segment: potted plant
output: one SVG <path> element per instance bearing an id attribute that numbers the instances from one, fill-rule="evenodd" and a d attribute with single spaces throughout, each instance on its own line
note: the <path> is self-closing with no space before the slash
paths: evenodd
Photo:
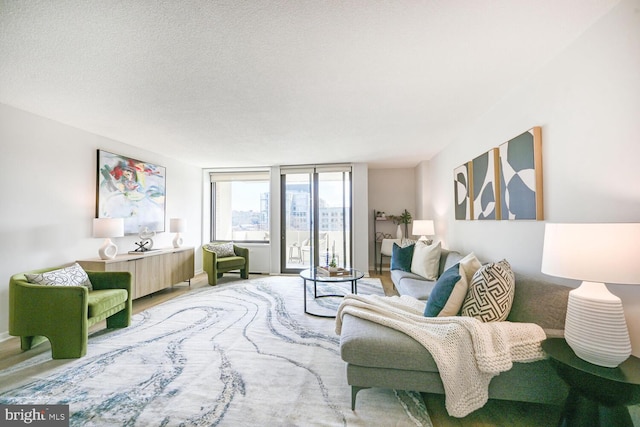
<path id="1" fill-rule="evenodd" d="M 397 238 L 402 239 L 402 231 L 400 227 L 402 223 L 404 226 L 404 235 L 408 237 L 408 226 L 412 221 L 412 216 L 408 210 L 404 208 L 404 211 L 399 215 L 394 215 L 390 217 L 398 226 Z"/>

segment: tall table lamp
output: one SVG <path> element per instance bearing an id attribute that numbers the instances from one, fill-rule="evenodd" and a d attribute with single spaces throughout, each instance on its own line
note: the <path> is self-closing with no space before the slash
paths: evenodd
<path id="1" fill-rule="evenodd" d="M 124 222 L 122 218 L 95 218 L 93 221 L 93 237 L 101 238 L 105 238 L 104 244 L 99 250 L 99 254 L 100 258 L 105 260 L 112 259 L 117 255 L 118 249 L 116 245 L 111 241 L 111 237 L 119 237 L 124 236 Z"/>
<path id="2" fill-rule="evenodd" d="M 183 242 L 183 239 L 180 234 L 186 231 L 186 220 L 182 218 L 170 218 L 170 232 L 176 233 L 176 234 L 173 240 L 173 244 L 174 248 L 178 248 L 182 246 Z"/>
<path id="3" fill-rule="evenodd" d="M 432 241 L 425 236 L 431 236 L 435 235 L 434 220 L 414 220 L 413 223 L 412 234 L 417 236 L 421 236 L 418 240 L 426 240 L 429 245 Z"/>
<path id="4" fill-rule="evenodd" d="M 604 283 L 625 284 L 640 284 L 640 223 L 599 224 L 546 224 L 545 230 L 541 271 L 549 275 L 583 281 L 580 286 L 569 293 L 565 327 L 565 340 L 579 358 L 596 365 L 612 368 L 616 367 L 631 355 L 631 347 L 629 335 L 620 298 L 609 292 Z"/>

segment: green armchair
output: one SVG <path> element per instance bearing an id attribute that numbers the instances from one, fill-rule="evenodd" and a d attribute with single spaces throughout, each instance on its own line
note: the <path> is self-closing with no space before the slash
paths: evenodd
<path id="1" fill-rule="evenodd" d="M 217 247 L 220 247 L 226 244 L 213 242 L 202 247 L 203 259 L 203 268 L 208 276 L 208 283 L 211 285 L 217 285 L 217 280 L 223 276 L 223 273 L 236 270 L 240 270 L 240 277 L 247 280 L 249 276 L 249 249 L 240 247 L 236 245 L 232 245 L 233 249 L 233 255 L 230 253 L 225 254 L 224 251 L 220 251 Z M 226 243 L 228 247 L 232 244 Z M 218 256 L 219 252 L 223 256 Z"/>
<path id="2" fill-rule="evenodd" d="M 28 282 L 24 274 L 31 273 L 38 274 L 54 270 L 56 268 L 49 268 L 14 275 L 10 278 L 9 291 L 9 334 L 20 337 L 22 350 L 27 350 L 45 341 L 50 340 L 53 359 L 79 358 L 87 354 L 88 328 L 98 322 L 106 319 L 107 328 L 120 328 L 129 326 L 132 311 L 131 276 L 129 272 L 87 272 L 93 288 L 91 292 L 86 286 L 45 286 Z"/>

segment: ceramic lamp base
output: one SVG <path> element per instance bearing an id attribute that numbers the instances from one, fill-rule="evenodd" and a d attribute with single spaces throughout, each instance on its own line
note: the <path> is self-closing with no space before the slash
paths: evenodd
<path id="1" fill-rule="evenodd" d="M 104 260 L 114 259 L 117 254 L 118 250 L 116 245 L 112 242 L 110 238 L 106 238 L 103 245 L 99 250 L 99 257 Z"/>
<path id="2" fill-rule="evenodd" d="M 176 233 L 176 234 L 173 240 L 173 247 L 175 248 L 179 248 L 182 246 L 183 242 L 183 238 L 182 238 L 180 233 Z"/>
<path id="3" fill-rule="evenodd" d="M 627 359 L 631 354 L 631 345 L 622 305 L 621 300 L 609 292 L 604 283 L 584 282 L 579 288 L 572 290 L 569 294 L 565 327 L 565 339 L 577 356 L 586 361 L 599 366 L 614 368 Z"/>

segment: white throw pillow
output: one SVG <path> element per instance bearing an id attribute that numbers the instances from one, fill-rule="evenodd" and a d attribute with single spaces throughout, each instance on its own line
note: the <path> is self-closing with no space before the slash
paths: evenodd
<path id="1" fill-rule="evenodd" d="M 441 243 L 439 242 L 435 245 L 427 245 L 425 241 L 419 241 L 415 244 L 411 267 L 411 272 L 419 275 L 429 280 L 434 281 L 438 279 L 439 266 L 441 251 Z"/>
<path id="2" fill-rule="evenodd" d="M 26 279 L 30 283 L 48 286 L 84 286 L 91 290 L 92 290 L 92 285 L 87 274 L 78 263 L 75 263 L 68 267 L 38 274 L 25 274 Z"/>
<path id="3" fill-rule="evenodd" d="M 471 252 L 460 261 L 460 272 L 462 276 L 462 270 L 465 273 L 467 282 L 471 284 L 473 277 L 477 270 L 479 270 L 482 266 L 481 262 L 477 258 L 473 252 Z"/>

